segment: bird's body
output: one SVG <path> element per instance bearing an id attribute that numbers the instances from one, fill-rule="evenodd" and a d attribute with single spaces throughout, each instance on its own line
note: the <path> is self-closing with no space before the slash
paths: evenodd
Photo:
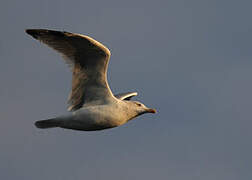
<path id="1" fill-rule="evenodd" d="M 119 107 L 116 103 L 112 104 L 101 105 L 86 107 L 82 108 L 73 113 L 66 121 L 65 119 L 64 124 L 60 127 L 71 129 L 83 130 L 87 131 L 94 130 L 99 130 L 116 127 L 126 123 L 136 115 L 136 113 L 127 114 L 126 107 L 122 107 L 122 103 L 121 102 Z"/>
<path id="2" fill-rule="evenodd" d="M 69 100 L 70 105 L 69 110 L 72 111 L 70 115 L 62 116 L 46 120 L 37 121 L 35 124 L 38 128 L 47 128 L 58 127 L 75 130 L 92 131 L 116 127 L 126 123 L 127 122 L 137 116 L 146 113 L 155 113 L 155 110 L 146 107 L 141 103 L 134 101 L 130 101 L 130 98 L 137 95 L 136 92 L 117 94 L 119 95 L 113 95 L 108 85 L 106 76 L 108 63 L 110 57 L 110 53 L 108 49 L 100 43 L 87 36 L 65 32 L 40 29 L 25 30 L 30 35 L 63 54 L 71 68 L 73 73 L 72 88 Z"/>

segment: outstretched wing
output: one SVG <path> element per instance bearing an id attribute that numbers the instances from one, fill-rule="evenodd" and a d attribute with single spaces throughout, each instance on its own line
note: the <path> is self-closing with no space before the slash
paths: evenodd
<path id="1" fill-rule="evenodd" d="M 132 97 L 137 96 L 137 92 L 128 92 L 126 93 L 122 93 L 115 95 L 116 98 L 122 100 L 130 100 Z"/>
<path id="2" fill-rule="evenodd" d="M 108 64 L 110 57 L 110 53 L 109 49 L 97 41 L 87 36 L 72 33 L 41 29 L 29 29 L 25 31 L 33 37 L 38 40 L 59 52 L 65 57 L 67 65 L 68 63 L 72 69 L 73 76 L 72 77 L 72 89 L 69 98 L 68 102 L 71 106 L 67 109 L 71 111 L 78 109 L 87 103 L 98 104 L 104 103 L 114 97 L 109 87 L 107 80 L 107 70 Z"/>

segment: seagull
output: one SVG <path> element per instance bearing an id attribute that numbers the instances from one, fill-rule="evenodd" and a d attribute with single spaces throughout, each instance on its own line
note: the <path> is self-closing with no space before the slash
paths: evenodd
<path id="1" fill-rule="evenodd" d="M 43 29 L 27 29 L 26 33 L 57 51 L 62 55 L 66 63 L 70 66 L 72 73 L 72 88 L 68 100 L 70 114 L 64 115 L 49 119 L 37 121 L 35 122 L 35 126 L 42 129 L 51 128 L 62 128 L 83 131 L 94 131 L 117 127 L 126 123 L 138 116 L 147 113 L 156 113 L 156 109 L 149 108 L 139 102 L 129 100 L 133 97 L 137 95 L 137 92 L 130 92 L 113 95 L 108 84 L 107 77 L 107 70 L 109 61 L 111 54 L 108 48 L 99 42 L 88 36 L 68 32 Z"/>

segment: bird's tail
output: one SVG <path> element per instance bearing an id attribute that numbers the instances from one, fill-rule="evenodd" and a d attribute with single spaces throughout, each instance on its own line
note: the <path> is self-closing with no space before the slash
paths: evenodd
<path id="1" fill-rule="evenodd" d="M 58 120 L 54 118 L 53 119 L 43 120 L 37 121 L 35 122 L 35 126 L 38 128 L 44 129 L 47 128 L 52 128 L 59 127 L 60 123 L 59 120 Z"/>

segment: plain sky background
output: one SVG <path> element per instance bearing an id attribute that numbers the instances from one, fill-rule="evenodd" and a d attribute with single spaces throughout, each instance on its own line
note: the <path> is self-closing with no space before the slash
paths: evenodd
<path id="1" fill-rule="evenodd" d="M 252 60 L 252 22 L 252 0 L 193 0 L 143 1 L 129 0 L 125 1 L 109 0 L 105 1 L 33 0 L 1 0 L 0 5 L 0 86 L 0 180 L 43 180 L 47 179 L 58 180 L 119 180 L 139 179 L 151 180 L 252 180 L 252 175 L 252 118 Z M 60 129 L 38 130 L 33 122 L 66 113 L 66 104 L 71 82 L 71 74 L 60 55 L 24 33 L 25 28 L 44 28 L 68 31 L 88 35 L 103 43 L 111 50 L 112 55 L 108 71 L 108 79 L 113 93 L 136 91 L 140 94 L 135 98 L 148 106 L 158 110 L 158 114 L 146 114 L 119 128 L 96 132 L 84 132 Z"/>

